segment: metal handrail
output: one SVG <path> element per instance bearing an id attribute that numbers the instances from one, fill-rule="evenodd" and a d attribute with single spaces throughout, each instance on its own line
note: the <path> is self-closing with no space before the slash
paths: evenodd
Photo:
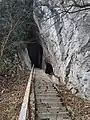
<path id="1" fill-rule="evenodd" d="M 34 64 L 33 67 L 32 67 L 30 75 L 27 86 L 25 93 L 24 98 L 21 109 L 19 116 L 19 119 L 17 120 L 26 120 L 27 110 L 28 108 L 28 120 L 30 120 L 30 95 L 31 87 L 31 83 L 33 75 L 34 69 Z"/>

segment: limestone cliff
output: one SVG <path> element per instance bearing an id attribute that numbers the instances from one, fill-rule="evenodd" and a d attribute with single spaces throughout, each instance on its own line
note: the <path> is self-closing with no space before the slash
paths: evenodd
<path id="1" fill-rule="evenodd" d="M 82 97 L 85 98 L 90 98 L 90 12 L 89 2 L 86 0 L 86 3 L 83 3 L 77 0 L 79 7 L 73 7 L 72 8 L 73 2 L 72 0 L 71 0 L 67 2 L 67 0 L 65 2 L 58 0 L 43 0 L 45 1 L 40 0 L 36 0 L 34 3 L 34 8 L 35 8 L 33 13 L 34 17 L 34 19 L 39 29 L 41 38 L 42 44 L 44 51 L 44 55 L 51 63 L 54 69 L 54 73 L 62 77 L 62 82 L 64 82 L 67 86 L 68 88 L 72 90 L 73 93 L 76 93 L 77 91 L 77 95 Z M 84 5 L 87 5 L 88 3 L 88 6 L 84 7 Z M 81 8 L 80 8 L 81 5 L 83 7 Z M 70 6 L 71 4 L 71 8 Z"/>

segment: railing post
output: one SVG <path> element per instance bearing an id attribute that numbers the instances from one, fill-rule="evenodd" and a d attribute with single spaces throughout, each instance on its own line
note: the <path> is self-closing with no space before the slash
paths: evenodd
<path id="1" fill-rule="evenodd" d="M 30 107 L 30 98 L 29 96 L 28 107 L 28 120 L 31 120 L 31 116 Z"/>

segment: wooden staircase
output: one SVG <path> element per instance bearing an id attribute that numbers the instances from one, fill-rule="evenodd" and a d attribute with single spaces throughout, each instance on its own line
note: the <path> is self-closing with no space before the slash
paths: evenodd
<path id="1" fill-rule="evenodd" d="M 66 109 L 64 105 L 63 107 L 62 101 L 60 101 L 60 96 L 58 96 L 57 92 L 53 85 L 53 84 L 50 79 L 47 75 L 48 74 L 45 74 L 43 70 L 37 69 L 35 71 L 35 88 L 36 104 L 36 120 L 71 120 L 71 116 L 70 118 L 69 113 Z"/>

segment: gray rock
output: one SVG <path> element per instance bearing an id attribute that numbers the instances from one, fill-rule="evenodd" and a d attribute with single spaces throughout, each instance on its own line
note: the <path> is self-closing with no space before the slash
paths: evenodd
<path id="1" fill-rule="evenodd" d="M 34 4 L 35 6 L 34 15 L 34 19 L 38 26 L 40 32 L 42 36 L 42 42 L 44 49 L 44 55 L 51 63 L 54 69 L 54 73 L 62 77 L 62 81 L 67 85 L 67 88 L 69 83 L 70 83 L 70 87 L 69 89 L 73 87 L 73 89 L 78 89 L 79 92 L 78 95 L 84 98 L 86 98 L 90 99 L 90 11 L 84 11 L 77 13 L 71 14 L 67 14 L 63 16 L 57 8 L 53 10 L 47 5 L 45 6 L 43 2 L 39 0 L 35 0 L 37 1 L 35 2 L 42 3 L 42 6 L 40 7 L 36 7 L 36 4 Z M 63 10 L 63 9 L 59 1 L 58 0 L 54 1 L 55 0 L 50 0 L 49 3 L 52 6 L 59 5 L 61 10 Z M 72 9 L 71 12 L 75 10 L 73 9 Z M 84 1 L 87 2 L 89 1 Z M 64 3 L 67 4 L 69 3 Z M 43 11 L 43 16 L 42 14 Z M 55 16 L 53 17 L 50 16 Z"/>

